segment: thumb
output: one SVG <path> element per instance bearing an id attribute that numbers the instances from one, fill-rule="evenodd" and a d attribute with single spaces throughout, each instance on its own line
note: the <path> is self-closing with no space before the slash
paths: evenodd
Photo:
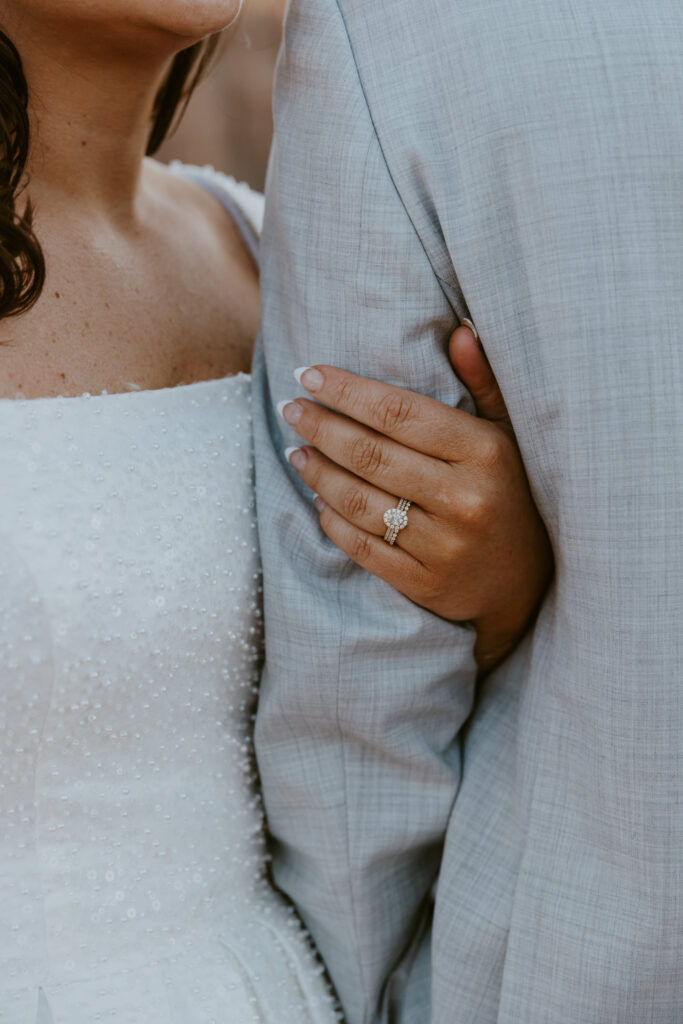
<path id="1" fill-rule="evenodd" d="M 512 433 L 512 428 L 507 409 L 495 377 L 481 345 L 471 328 L 462 325 L 452 334 L 449 344 L 449 355 L 451 363 L 457 375 L 471 394 L 476 406 L 478 415 L 497 424 Z"/>

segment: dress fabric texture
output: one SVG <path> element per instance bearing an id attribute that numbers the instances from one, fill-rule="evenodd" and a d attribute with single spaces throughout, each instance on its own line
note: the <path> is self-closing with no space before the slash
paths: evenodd
<path id="1" fill-rule="evenodd" d="M 250 377 L 242 375 L 174 388 L 121 394 L 0 402 L 0 474 L 4 493 L 0 541 L 0 820 L 0 1021 L 4 1024 L 330 1024 L 336 1017 L 327 983 L 297 916 L 266 881 L 262 812 L 252 754 L 251 728 L 261 654 L 260 579 L 253 491 Z M 259 218 L 262 199 L 212 172 L 193 169 L 187 174 L 237 201 L 253 225 Z"/>

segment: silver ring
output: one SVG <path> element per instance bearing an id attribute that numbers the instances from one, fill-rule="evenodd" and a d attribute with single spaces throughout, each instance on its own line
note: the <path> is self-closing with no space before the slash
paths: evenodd
<path id="1" fill-rule="evenodd" d="M 394 545 L 400 531 L 408 526 L 408 511 L 412 503 L 405 499 L 400 499 L 397 506 L 389 509 L 384 514 L 383 519 L 384 523 L 387 528 L 384 539 L 390 546 Z"/>
<path id="2" fill-rule="evenodd" d="M 480 338 L 477 330 L 473 322 L 468 318 L 462 318 L 461 322 L 461 326 L 466 326 L 470 328 L 474 335 L 476 340 L 480 342 Z"/>

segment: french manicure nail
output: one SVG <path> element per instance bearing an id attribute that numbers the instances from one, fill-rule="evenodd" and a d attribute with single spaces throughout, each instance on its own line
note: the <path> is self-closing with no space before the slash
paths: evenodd
<path id="1" fill-rule="evenodd" d="M 327 506 L 327 503 L 319 496 L 317 494 L 314 500 L 314 505 L 316 509 L 320 512 L 324 510 Z"/>
<path id="2" fill-rule="evenodd" d="M 294 373 L 300 385 L 310 392 L 316 392 L 322 389 L 324 382 L 323 375 L 318 370 L 306 367 L 302 367 Z"/>
<path id="3" fill-rule="evenodd" d="M 475 340 L 481 344 L 480 338 L 476 327 L 472 321 L 468 318 L 463 317 L 461 321 L 461 326 L 465 326 L 469 328 L 472 332 L 474 334 Z"/>
<path id="4" fill-rule="evenodd" d="M 294 426 L 299 422 L 303 413 L 303 407 L 295 401 L 290 400 L 286 400 L 278 404 L 278 411 L 287 423 Z"/>
<path id="5" fill-rule="evenodd" d="M 285 449 L 285 458 L 293 467 L 299 471 L 303 471 L 307 461 L 307 457 L 306 453 L 303 449 L 295 447 L 289 447 Z"/>

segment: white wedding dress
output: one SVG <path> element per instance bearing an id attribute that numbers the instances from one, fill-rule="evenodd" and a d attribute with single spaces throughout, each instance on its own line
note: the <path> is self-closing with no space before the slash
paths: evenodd
<path id="1" fill-rule="evenodd" d="M 76 398 L 0 401 L 0 666 L 0 1024 L 328 1024 L 337 1019 L 329 989 L 297 917 L 266 881 L 262 815 L 252 759 L 251 721 L 261 648 L 260 593 L 252 475 L 249 376 L 239 376 L 170 389 Z M 231 192 L 247 216 L 257 220 L 259 197 L 205 170 L 206 187 Z"/>

